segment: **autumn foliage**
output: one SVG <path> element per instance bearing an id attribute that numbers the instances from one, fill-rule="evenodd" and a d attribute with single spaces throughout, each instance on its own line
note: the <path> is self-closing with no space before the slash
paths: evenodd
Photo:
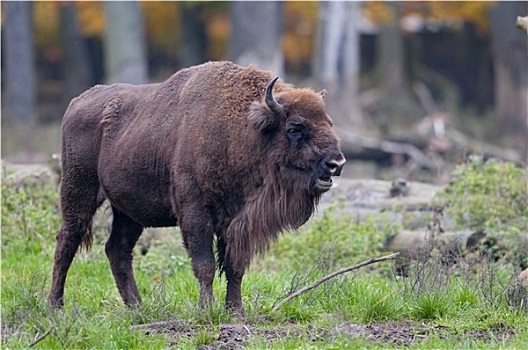
<path id="1" fill-rule="evenodd" d="M 229 3 L 221 2 L 175 2 L 141 1 L 148 47 L 152 54 L 164 56 L 174 61 L 178 55 L 182 6 L 199 6 L 203 8 L 199 20 L 204 25 L 208 38 L 208 51 L 209 59 L 217 60 L 225 58 L 225 46 L 230 33 Z M 494 6 L 494 2 L 463 1 L 459 2 L 439 1 L 419 1 L 397 2 L 369 1 L 362 4 L 363 15 L 375 24 L 381 24 L 401 16 L 417 15 L 434 23 L 452 25 L 468 22 L 473 23 L 481 34 L 486 34 L 489 28 L 487 12 L 490 7 Z M 282 47 L 286 63 L 291 67 L 299 68 L 304 64 L 308 64 L 312 59 L 319 16 L 319 2 L 302 2 L 290 1 L 284 3 L 284 30 Z M 60 60 L 60 40 L 59 36 L 60 26 L 59 10 L 65 3 L 60 1 L 34 2 L 35 41 L 38 52 L 48 60 Z M 105 19 L 102 3 L 98 1 L 76 1 L 78 23 L 81 34 L 85 37 L 103 37 L 105 28 Z"/>

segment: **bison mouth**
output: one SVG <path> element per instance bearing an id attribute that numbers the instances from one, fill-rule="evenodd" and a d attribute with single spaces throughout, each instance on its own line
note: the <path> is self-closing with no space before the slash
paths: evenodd
<path id="1" fill-rule="evenodd" d="M 320 194 L 325 192 L 329 190 L 333 185 L 332 176 L 340 176 L 342 167 L 345 162 L 344 156 L 340 152 L 336 154 L 330 154 L 320 159 L 317 163 L 316 175 L 315 186 L 315 190 Z"/>
<path id="2" fill-rule="evenodd" d="M 332 178 L 329 176 L 322 176 L 317 178 L 315 184 L 315 188 L 318 192 L 322 193 L 327 191 L 332 187 L 333 183 Z"/>

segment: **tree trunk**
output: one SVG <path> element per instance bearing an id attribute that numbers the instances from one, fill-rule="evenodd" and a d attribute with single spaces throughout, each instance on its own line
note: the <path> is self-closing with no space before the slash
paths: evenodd
<path id="1" fill-rule="evenodd" d="M 18 2 L 10 1 L 4 3 L 3 7 L 5 11 L 4 16 L 3 31 L 3 59 L 4 71 L 3 81 L 5 92 L 4 120 L 12 123 L 25 125 L 29 128 L 33 128 L 36 122 L 36 113 L 35 109 L 36 97 L 36 82 L 34 58 L 33 33 L 32 22 L 32 6 L 31 2 Z"/>
<path id="2" fill-rule="evenodd" d="M 59 3 L 60 8 L 59 12 L 60 20 L 60 33 L 63 56 L 62 63 L 62 73 L 65 84 L 61 102 L 67 105 L 71 99 L 75 97 L 92 85 L 89 58 L 85 41 L 81 36 L 77 20 L 77 4 L 73 2 Z"/>
<path id="3" fill-rule="evenodd" d="M 229 59 L 243 66 L 251 64 L 257 65 L 260 69 L 271 70 L 275 75 L 284 76 L 284 58 L 281 45 L 281 39 L 283 28 L 282 3 L 278 1 L 268 1 L 264 2 L 250 1 L 239 1 L 235 2 L 231 2 L 231 31 L 228 54 Z"/>
<path id="4" fill-rule="evenodd" d="M 180 54 L 180 62 L 183 67 L 189 67 L 198 64 L 204 63 L 207 59 L 207 36 L 205 30 L 204 22 L 199 18 L 206 4 L 200 3 L 182 3 L 181 8 L 182 12 L 181 17 L 181 31 Z"/>
<path id="5" fill-rule="evenodd" d="M 518 15 L 525 15 L 528 10 L 527 2 L 498 2 L 496 6 L 490 10 L 492 51 L 495 82 L 495 106 L 498 116 L 502 121 L 505 133 L 517 146 L 526 150 L 526 140 L 528 136 L 528 59 L 528 48 L 526 34 L 516 28 L 516 19 Z"/>
<path id="6" fill-rule="evenodd" d="M 359 53 L 359 35 L 355 25 L 359 16 L 360 4 L 356 2 L 330 1 L 321 3 L 319 27 L 317 35 L 317 46 L 314 58 L 315 73 L 317 77 L 318 85 L 328 91 L 328 110 L 336 124 L 349 129 L 361 127 L 363 122 L 356 100 L 358 85 L 359 64 L 360 60 Z"/>
<path id="7" fill-rule="evenodd" d="M 378 61 L 377 66 L 379 77 L 380 86 L 383 90 L 384 94 L 390 96 L 393 100 L 397 101 L 401 98 L 405 97 L 405 88 L 406 84 L 404 70 L 404 47 L 403 38 L 399 26 L 399 21 L 400 17 L 397 5 L 389 3 L 385 4 L 392 10 L 393 18 L 388 22 L 381 25 L 378 37 Z"/>
<path id="8" fill-rule="evenodd" d="M 146 83 L 148 78 L 144 28 L 140 5 L 138 1 L 106 1 L 103 2 L 106 22 L 105 45 L 105 56 L 106 78 L 107 83 L 113 83 L 118 82 L 122 83 L 139 84 Z"/>

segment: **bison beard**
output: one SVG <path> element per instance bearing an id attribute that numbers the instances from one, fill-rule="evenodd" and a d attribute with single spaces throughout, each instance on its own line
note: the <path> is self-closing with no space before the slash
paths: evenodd
<path id="1" fill-rule="evenodd" d="M 132 268 L 133 249 L 144 227 L 180 226 L 184 244 L 191 258 L 193 271 L 200 284 L 199 304 L 203 306 L 214 301 L 212 286 L 216 268 L 226 273 L 227 284 L 226 305 L 235 311 L 242 313 L 241 282 L 253 256 L 264 253 L 283 230 L 296 229 L 307 221 L 313 213 L 320 197 L 332 184 L 331 176 L 339 176 L 345 160 L 339 148 L 338 139 L 325 112 L 322 96 L 310 89 L 299 89 L 272 78 L 271 74 L 252 66 L 243 68 L 229 62 L 213 62 L 179 71 L 163 83 L 135 86 L 120 84 L 94 87 L 73 100 L 63 118 L 62 173 L 60 194 L 62 223 L 58 231 L 52 282 L 48 300 L 53 306 L 62 306 L 67 272 L 80 245 L 90 246 L 92 241 L 91 221 L 96 210 L 106 198 L 111 204 L 113 215 L 112 230 L 105 248 L 117 286 L 126 305 L 141 303 Z M 213 250 L 213 239 L 217 237 L 217 262 Z"/>

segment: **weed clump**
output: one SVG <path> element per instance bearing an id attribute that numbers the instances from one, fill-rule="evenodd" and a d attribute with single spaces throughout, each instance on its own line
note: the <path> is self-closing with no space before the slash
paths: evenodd
<path id="1" fill-rule="evenodd" d="M 273 244 L 271 248 L 262 261 L 256 261 L 256 270 L 263 261 L 268 267 L 270 263 L 275 264 L 279 267 L 292 267 L 296 270 L 303 270 L 316 268 L 320 274 L 312 272 L 314 278 L 339 268 L 377 256 L 383 253 L 384 243 L 387 237 L 397 232 L 400 228 L 393 220 L 381 220 L 372 216 L 367 216 L 360 218 L 353 214 L 345 211 L 339 202 L 326 208 L 319 217 L 314 218 L 297 233 L 288 233 L 281 238 L 280 242 Z M 298 252 L 292 255 L 291 252 Z M 391 271 L 386 271 L 389 275 Z"/>
<path id="2" fill-rule="evenodd" d="M 470 156 L 468 162 L 460 165 L 454 170 L 452 182 L 435 196 L 434 203 L 444 208 L 446 215 L 453 218 L 457 229 L 483 230 L 486 234 L 486 238 L 482 242 L 482 251 L 490 255 L 493 259 L 518 264 L 523 268 L 528 267 L 528 242 L 527 238 L 528 224 L 528 207 L 527 174 L 525 169 L 521 168 L 510 162 L 501 162 L 492 158 L 485 160 L 479 156 Z"/>
<path id="3" fill-rule="evenodd" d="M 451 313 L 455 313 L 459 310 L 468 310 L 478 308 L 497 311 L 507 309 L 515 313 L 528 313 L 527 305 L 528 295 L 527 289 L 523 286 L 518 277 L 519 268 L 503 270 L 500 264 L 485 253 L 476 256 L 468 255 L 458 252 L 446 250 L 444 243 L 433 233 L 426 238 L 422 247 L 410 251 L 404 277 L 400 274 L 401 270 L 393 263 L 393 276 L 395 283 L 403 298 L 407 303 L 410 316 L 420 320 L 429 320 L 440 319 Z"/>

